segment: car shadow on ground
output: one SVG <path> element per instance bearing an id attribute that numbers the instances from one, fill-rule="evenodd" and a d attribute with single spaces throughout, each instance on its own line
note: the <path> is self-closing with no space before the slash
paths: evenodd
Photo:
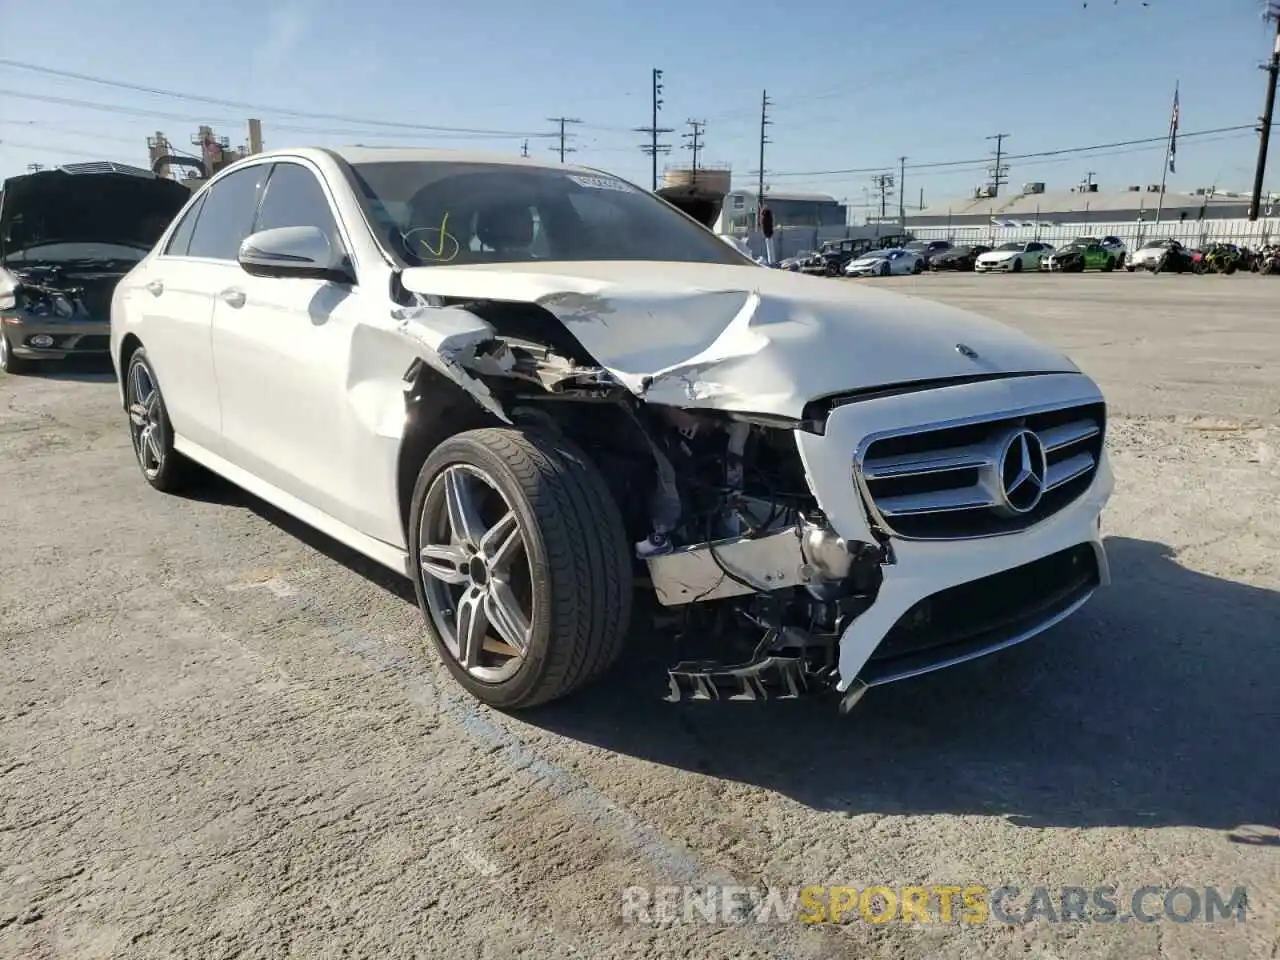
<path id="1" fill-rule="evenodd" d="M 834 700 L 665 704 L 661 660 L 647 655 L 640 643 L 605 681 L 568 700 L 519 717 L 523 722 L 618 753 L 771 789 L 816 809 L 861 813 L 999 815 L 1026 826 L 1197 826 L 1227 831 L 1240 843 L 1277 844 L 1280 798 L 1273 762 L 1280 739 L 1275 676 L 1280 672 L 1280 594 L 1182 568 L 1164 544 L 1112 536 L 1107 543 L 1115 581 L 1067 623 L 1011 651 L 914 680 L 871 690 L 849 716 L 838 715 Z"/>
<path id="2" fill-rule="evenodd" d="M 1198 573 L 1181 566 L 1167 545 L 1111 536 L 1106 542 L 1114 581 L 1066 623 L 1003 654 L 870 691 L 849 716 L 838 715 L 835 697 L 763 702 L 666 703 L 665 668 L 672 660 L 669 642 L 637 628 L 624 658 L 607 676 L 570 699 L 518 714 L 513 720 L 622 755 L 774 790 L 812 808 L 850 813 L 989 815 L 1027 826 L 1195 826 L 1225 831 L 1239 844 L 1280 845 L 1280 797 L 1274 765 L 1280 730 L 1275 678 L 1280 675 L 1280 593 Z M 246 508 L 405 601 L 416 604 L 411 583 L 218 477 L 207 476 L 189 496 Z"/>
<path id="3" fill-rule="evenodd" d="M 26 376 L 42 379 L 58 381 L 90 382 L 113 383 L 117 379 L 110 359 L 107 355 L 88 357 L 75 357 L 60 361 L 42 361 Z"/>

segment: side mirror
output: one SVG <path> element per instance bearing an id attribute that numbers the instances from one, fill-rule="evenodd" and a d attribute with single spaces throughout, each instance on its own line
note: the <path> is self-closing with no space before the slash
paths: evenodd
<path id="1" fill-rule="evenodd" d="M 268 229 L 251 234 L 241 243 L 237 259 L 242 268 L 251 275 L 267 277 L 287 277 L 321 279 L 339 282 L 352 282 L 353 278 L 344 258 L 336 252 L 326 234 L 316 226 L 296 226 Z"/>

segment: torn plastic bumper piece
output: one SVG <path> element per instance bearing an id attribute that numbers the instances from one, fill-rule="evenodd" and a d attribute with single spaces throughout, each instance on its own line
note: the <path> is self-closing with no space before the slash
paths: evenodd
<path id="1" fill-rule="evenodd" d="M 749 701 L 776 699 L 796 699 L 809 692 L 811 678 L 802 659 L 793 657 L 768 656 L 758 660 L 734 666 L 724 666 L 714 661 L 684 661 L 669 669 L 669 691 L 666 702 L 679 702 L 683 700 L 714 700 Z"/>

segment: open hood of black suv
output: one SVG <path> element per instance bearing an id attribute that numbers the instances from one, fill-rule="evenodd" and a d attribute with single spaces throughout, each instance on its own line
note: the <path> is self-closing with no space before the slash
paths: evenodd
<path id="1" fill-rule="evenodd" d="M 86 242 L 124 244 L 148 249 L 155 244 L 192 192 L 178 182 L 143 173 L 99 172 L 94 164 L 94 172 L 69 172 L 65 169 L 42 171 L 5 180 L 0 198 L 0 260 L 41 244 Z"/>

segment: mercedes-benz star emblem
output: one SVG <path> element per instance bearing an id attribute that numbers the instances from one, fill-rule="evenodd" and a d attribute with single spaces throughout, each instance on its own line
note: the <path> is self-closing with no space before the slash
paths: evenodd
<path id="1" fill-rule="evenodd" d="M 1005 507 L 1017 514 L 1023 514 L 1032 510 L 1040 501 L 1045 491 L 1047 468 L 1046 451 L 1040 438 L 1030 429 L 1021 428 L 1011 433 L 1002 445 L 998 460 L 1001 492 Z"/>
<path id="2" fill-rule="evenodd" d="M 966 358 L 973 360 L 978 359 L 978 353 L 972 348 L 966 344 L 962 343 L 957 343 L 955 346 L 956 351 Z"/>

